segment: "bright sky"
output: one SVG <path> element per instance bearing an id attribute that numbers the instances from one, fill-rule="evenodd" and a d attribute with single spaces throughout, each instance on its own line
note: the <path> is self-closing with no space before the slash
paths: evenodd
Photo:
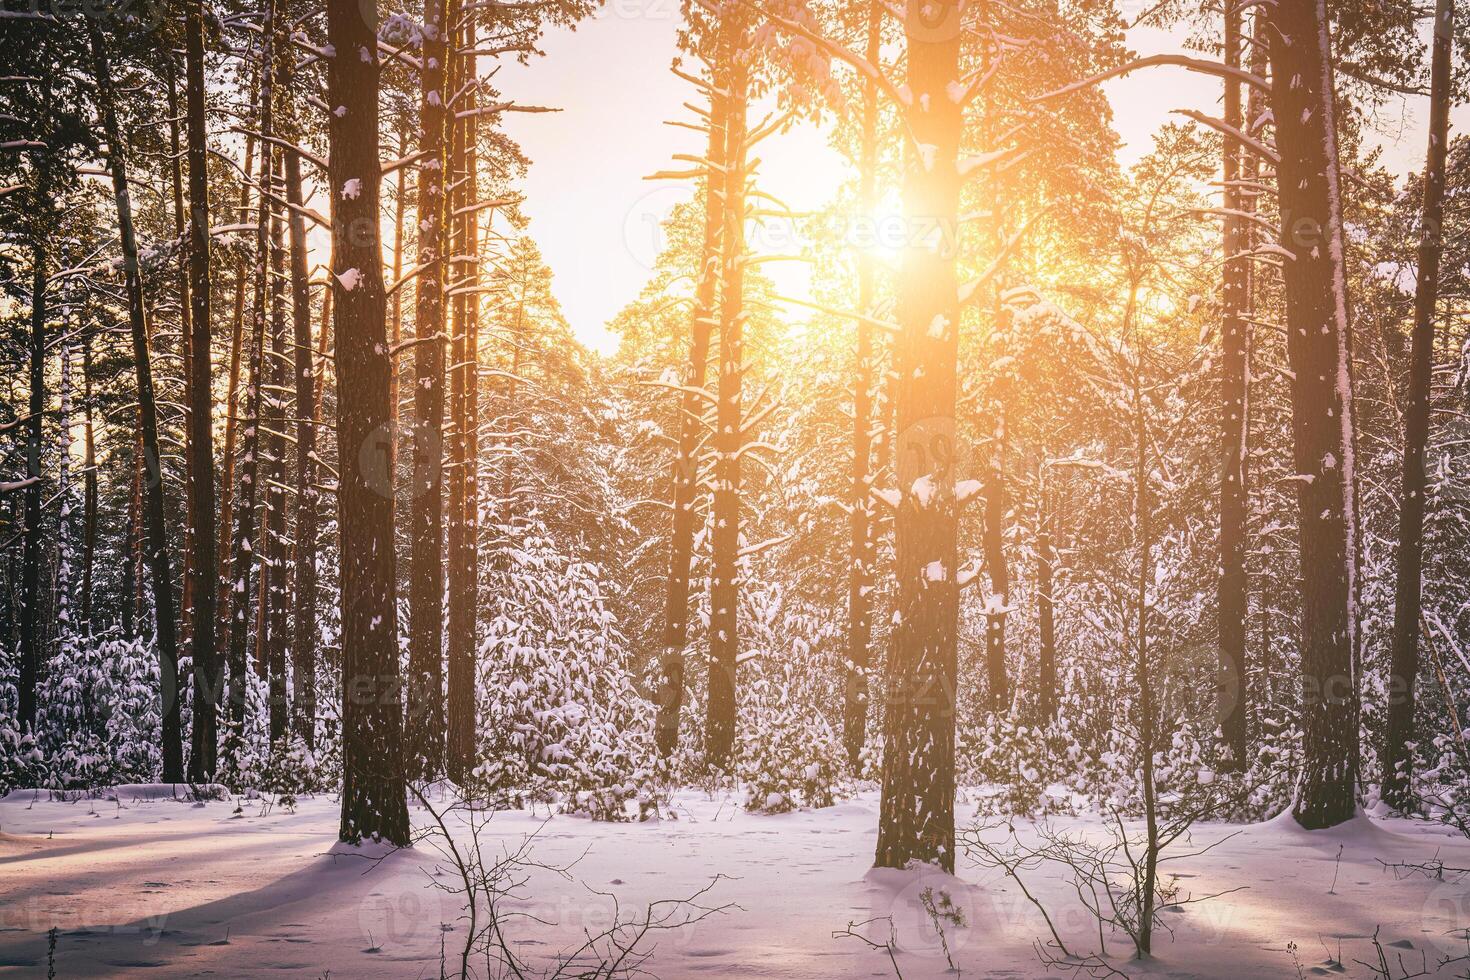
<path id="1" fill-rule="evenodd" d="M 660 247 L 658 223 L 693 192 L 691 184 L 643 180 L 657 169 L 682 168 L 671 156 L 704 150 L 700 134 L 663 124 L 664 120 L 692 118 L 681 106 L 694 92 L 669 72 L 679 20 L 679 0 L 608 0 L 606 7 L 575 30 L 554 30 L 544 40 L 545 56 L 526 66 L 506 64 L 495 80 L 502 93 L 521 102 L 562 108 L 557 114 L 509 114 L 505 126 L 533 161 L 525 185 L 531 231 L 555 275 L 554 290 L 578 336 L 592 348 L 610 353 L 617 344 L 605 324 L 642 289 Z M 1176 107 L 1207 105 L 1220 98 L 1218 81 L 1177 69 L 1154 69 L 1108 84 L 1126 164 L 1150 148 L 1152 135 Z M 845 174 L 844 163 L 809 124 L 761 144 L 761 187 L 798 210 L 820 207 L 828 201 Z M 1399 172 L 1422 166 L 1424 111 L 1407 103 L 1402 134 L 1385 146 L 1390 165 Z M 805 292 L 804 272 L 798 263 L 773 263 L 764 267 L 784 292 L 800 296 Z M 1178 50 L 1178 39 L 1162 31 L 1140 30 L 1129 39 L 1142 54 Z M 1455 114 L 1461 126 L 1470 123 L 1470 109 Z"/>

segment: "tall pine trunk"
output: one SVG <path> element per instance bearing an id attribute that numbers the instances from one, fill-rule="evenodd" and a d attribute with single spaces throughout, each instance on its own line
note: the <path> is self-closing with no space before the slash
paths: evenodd
<path id="1" fill-rule="evenodd" d="M 190 304 L 191 360 L 186 384 L 190 407 L 188 448 L 192 461 L 188 489 L 194 521 L 190 573 L 193 577 L 192 656 L 194 678 L 191 733 L 190 780 L 203 783 L 214 777 L 217 749 L 217 707 L 221 693 L 221 673 L 216 638 L 216 586 L 217 574 L 213 434 L 211 338 L 211 266 L 209 228 L 203 17 L 201 0 L 191 0 L 186 11 L 185 36 L 186 87 L 185 96 L 186 136 L 190 215 L 188 226 L 188 272 Z"/>
<path id="2" fill-rule="evenodd" d="M 1246 650 L 1248 606 L 1246 568 L 1248 396 L 1248 332 L 1247 319 L 1250 260 L 1246 255 L 1242 156 L 1245 151 L 1238 141 L 1227 136 L 1223 142 L 1224 250 L 1221 385 L 1222 409 L 1218 605 L 1218 637 L 1217 716 L 1231 768 L 1241 768 L 1247 756 L 1247 721 Z M 1242 59 L 1242 15 L 1237 3 L 1227 4 L 1224 38 L 1226 64 L 1239 69 Z M 1229 78 L 1225 82 L 1224 122 L 1234 130 L 1244 130 L 1241 84 Z"/>
<path id="3" fill-rule="evenodd" d="M 986 623 L 985 641 L 988 706 L 994 712 L 1005 712 L 1010 702 L 1009 680 L 1007 671 L 1005 634 L 1010 586 L 1009 568 L 1004 546 L 1004 527 L 1008 506 L 1005 486 L 1004 459 L 1006 444 L 1006 394 L 1002 393 L 996 401 L 993 434 L 987 457 L 983 485 L 984 505 L 983 553 L 991 590 L 985 601 Z M 1003 313 L 997 292 L 995 315 L 997 324 Z M 995 237 L 997 248 L 1002 247 L 1002 238 L 998 233 Z"/>
<path id="4" fill-rule="evenodd" d="M 45 398 L 47 268 L 50 260 L 43 230 L 38 228 L 32 249 L 32 273 L 28 415 L 26 429 L 27 485 L 24 492 L 24 535 L 22 547 L 21 592 L 19 605 L 20 653 L 18 684 L 18 720 L 22 733 L 34 729 L 37 718 L 37 695 L 41 658 L 40 603 L 40 572 L 42 545 L 41 453 Z M 38 196 L 44 201 L 50 190 L 44 184 L 44 165 L 38 168 Z"/>
<path id="5" fill-rule="evenodd" d="M 456 172 L 460 190 L 454 216 L 455 254 L 464 257 L 454 290 L 455 329 L 452 377 L 452 462 L 448 541 L 448 617 L 447 650 L 450 709 L 446 745 L 448 774 L 461 783 L 473 771 L 476 724 L 475 706 L 477 626 L 478 488 L 476 477 L 478 453 L 478 384 L 479 250 L 477 125 L 473 114 L 456 128 Z M 465 78 L 465 111 L 473 113 L 480 103 L 474 77 Z M 468 13 L 460 43 L 466 51 L 477 47 L 473 13 Z M 473 76 L 475 63 L 473 57 L 461 57 L 466 76 Z"/>
<path id="6" fill-rule="evenodd" d="M 296 509 L 293 542 L 293 626 L 291 655 L 293 686 L 292 716 L 294 733 L 309 747 L 314 745 L 316 702 L 317 587 L 318 501 L 316 486 L 317 425 L 314 388 L 316 372 L 312 342 L 311 307 L 308 267 L 309 250 L 303 213 L 293 208 L 290 218 L 291 271 L 296 451 L 295 460 Z M 304 202 L 299 154 L 286 153 L 285 167 L 287 200 L 297 207 Z"/>
<path id="7" fill-rule="evenodd" d="M 447 221 L 445 182 L 451 161 L 447 152 L 453 117 L 448 104 L 455 88 L 445 72 L 452 62 L 448 42 L 453 36 L 443 0 L 425 0 L 420 148 L 426 155 L 419 169 L 419 264 L 424 267 L 417 279 L 413 452 L 410 482 L 410 518 L 408 742 L 412 770 L 415 776 L 432 777 L 442 771 L 445 724 L 443 681 L 444 632 L 443 487 L 444 352 Z"/>
<path id="8" fill-rule="evenodd" d="M 143 515 L 146 539 L 146 554 L 152 587 L 155 621 L 155 641 L 159 650 L 162 709 L 162 777 L 165 782 L 180 782 L 184 779 L 175 602 L 165 521 L 165 491 L 161 466 L 157 413 L 148 342 L 148 329 L 137 243 L 133 226 L 123 139 L 116 115 L 111 71 L 100 28 L 92 21 L 90 30 L 94 71 L 117 212 L 136 375 L 144 463 L 146 470 Z"/>
<path id="9" fill-rule="evenodd" d="M 907 87 L 912 96 L 904 109 L 911 142 L 906 152 L 903 194 L 910 242 L 903 255 L 897 306 L 901 331 L 896 350 L 896 469 L 900 499 L 895 522 L 897 606 L 887 666 L 882 791 L 875 865 L 901 869 L 916 860 L 954 869 L 954 713 L 957 654 L 958 590 L 956 560 L 958 518 L 954 482 L 959 306 L 954 247 L 960 190 L 957 165 L 963 110 L 949 95 L 958 78 L 963 5 L 959 0 L 940 0 L 923 9 L 910 5 L 907 15 Z"/>
<path id="10" fill-rule="evenodd" d="M 1049 723 L 1056 718 L 1058 697 L 1055 628 L 1056 512 L 1055 492 L 1048 480 L 1048 466 L 1044 459 L 1039 472 L 1039 507 L 1036 546 L 1037 570 L 1037 607 L 1039 642 L 1037 669 L 1037 715 L 1042 723 Z"/>
<path id="11" fill-rule="evenodd" d="M 1281 159 L 1277 170 L 1282 218 L 1282 245 L 1293 257 L 1284 264 L 1289 367 L 1292 373 L 1293 430 L 1300 532 L 1303 763 L 1293 810 L 1297 822 L 1310 829 L 1330 827 L 1353 816 L 1359 757 L 1358 733 L 1356 513 L 1351 345 L 1342 220 L 1342 197 L 1328 16 L 1324 0 L 1269 7 L 1273 114 Z"/>
<path id="12" fill-rule="evenodd" d="M 270 301 L 270 351 L 267 357 L 262 404 L 265 413 L 262 422 L 263 473 L 262 486 L 264 505 L 261 539 L 264 557 L 261 572 L 261 607 L 257 625 L 258 648 L 263 655 L 257 664 L 265 668 L 269 694 L 268 717 L 270 742 L 279 746 L 288 731 L 289 709 L 285 663 L 288 644 L 288 543 L 286 539 L 287 506 L 285 493 L 286 367 L 290 361 L 287 355 L 285 289 L 286 282 L 285 223 L 284 209 L 274 200 L 268 204 L 270 219 L 270 271 L 268 276 Z M 273 154 L 272 186 L 274 195 L 280 198 L 286 150 Z"/>
<path id="13" fill-rule="evenodd" d="M 1384 798 L 1397 809 L 1408 810 L 1414 805 L 1410 789 L 1413 758 L 1415 691 L 1419 662 L 1418 638 L 1421 626 L 1425 498 L 1425 450 L 1429 432 L 1435 322 L 1442 255 L 1451 80 L 1454 11 L 1452 0 L 1438 0 L 1434 28 L 1430 120 L 1426 166 L 1409 383 L 1404 414 L 1404 438 L 1393 644 L 1383 759 Z"/>
<path id="14" fill-rule="evenodd" d="M 858 256 L 857 336 L 854 390 L 853 451 L 850 491 L 847 674 L 844 696 L 844 745 L 850 767 L 858 771 L 866 738 L 869 695 L 868 671 L 871 665 L 872 601 L 876 547 L 872 494 L 873 462 L 873 372 L 874 352 L 872 318 L 876 299 L 876 262 L 866 250 Z M 863 218 L 872 217 L 877 205 L 878 133 L 879 109 L 876 79 L 868 78 L 863 86 L 858 207 Z M 880 62 L 883 9 L 877 0 L 868 0 L 866 58 L 872 65 Z"/>
<path id="15" fill-rule="evenodd" d="M 274 38 L 275 0 L 267 0 L 260 68 L 260 102 L 259 181 L 255 214 L 256 226 L 250 363 L 241 436 L 242 446 L 235 503 L 236 525 L 233 558 L 228 660 L 229 732 L 225 741 L 234 763 L 246 719 L 248 691 L 247 656 L 251 574 L 257 561 L 256 506 L 262 470 L 260 463 L 264 373 L 266 364 L 267 276 L 270 247 L 270 204 L 267 195 L 272 170 L 273 148 L 269 140 L 274 130 Z M 257 621 L 257 632 L 264 627 Z"/>
<path id="16" fill-rule="evenodd" d="M 342 656 L 342 725 L 343 779 L 340 836 L 345 841 L 382 840 L 405 847 L 410 839 L 404 775 L 394 562 L 394 514 L 388 438 L 390 373 L 380 232 L 379 92 L 375 5 L 349 0 L 328 0 L 328 39 L 337 54 L 327 60 L 328 103 L 344 110 L 329 117 L 330 193 L 334 208 L 332 265 L 338 389 L 338 429 L 341 465 L 338 498 Z"/>
<path id="17" fill-rule="evenodd" d="M 744 294 L 747 108 L 750 69 L 740 56 L 748 42 L 747 14 L 728 10 L 722 21 L 720 85 L 727 94 L 724 153 L 725 175 L 722 204 L 719 359 L 712 514 L 707 727 L 705 750 L 707 763 L 716 768 L 728 767 L 735 737 L 737 709 L 738 618 L 741 505 L 742 392 L 744 369 Z"/>
<path id="18" fill-rule="evenodd" d="M 726 99 L 712 90 L 705 174 L 705 222 L 695 303 L 691 314 L 689 358 L 679 405 L 679 441 L 672 474 L 672 527 L 661 646 L 661 672 L 655 742 L 662 758 L 670 758 L 677 748 L 685 682 L 685 657 L 688 635 L 691 563 L 697 519 L 696 505 L 699 470 L 699 451 L 704 432 L 705 399 L 693 392 L 705 389 L 711 337 L 717 313 L 723 219 Z"/>
<path id="19" fill-rule="evenodd" d="M 84 504 L 83 527 L 83 565 L 81 583 L 81 618 L 83 635 L 91 638 L 94 623 L 93 586 L 96 551 L 99 499 L 94 415 L 92 331 L 85 331 L 82 339 L 84 408 Z M 197 714 L 195 724 L 199 724 Z"/>
<path id="20" fill-rule="evenodd" d="M 232 617 L 231 537 L 234 527 L 234 499 L 237 467 L 236 452 L 239 430 L 239 396 L 244 338 L 246 264 L 243 252 L 235 259 L 233 309 L 226 400 L 226 415 L 220 487 L 217 560 L 219 565 L 217 600 L 218 635 L 228 638 Z M 244 160 L 237 212 L 240 224 L 250 219 L 250 176 L 253 168 L 255 139 L 247 133 L 245 140 Z M 252 79 L 250 101 L 253 107 L 258 101 L 259 90 L 258 77 Z"/>
<path id="21" fill-rule="evenodd" d="M 180 348 L 186 420 L 184 438 L 184 469 L 185 493 L 182 529 L 182 556 L 183 568 L 179 625 L 180 646 L 192 652 L 193 585 L 197 578 L 194 568 L 197 559 L 194 544 L 196 521 L 193 491 L 195 455 L 190 444 L 195 430 L 187 423 L 194 410 L 192 398 L 195 392 L 191 385 L 193 348 L 191 290 L 185 234 L 183 158 L 184 154 L 180 129 L 181 116 L 177 87 L 177 63 L 170 57 L 165 66 L 170 156 L 168 168 L 172 195 L 174 236 L 180 244 L 176 270 L 180 307 Z"/>

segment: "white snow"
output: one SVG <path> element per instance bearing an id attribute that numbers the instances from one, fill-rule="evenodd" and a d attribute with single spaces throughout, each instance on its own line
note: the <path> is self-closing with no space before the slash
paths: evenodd
<path id="1" fill-rule="evenodd" d="M 338 801 L 331 797 L 303 798 L 294 810 L 262 799 L 197 804 L 134 788 L 111 799 L 53 802 L 17 792 L 0 801 L 0 975 L 45 975 L 47 929 L 58 926 L 57 975 L 258 976 L 389 978 L 438 977 L 441 938 L 451 953 L 464 936 L 458 899 L 429 885 L 445 865 L 431 845 L 392 853 L 337 844 Z M 648 971 L 664 979 L 746 976 L 804 978 L 893 975 L 886 954 L 832 935 L 853 923 L 891 915 L 904 978 L 952 978 L 920 900 L 925 888 L 947 892 L 969 923 L 946 937 L 964 976 L 1045 976 L 1030 947 L 1046 927 L 1013 882 L 960 856 L 956 878 L 932 870 L 872 871 L 878 809 L 875 792 L 827 809 L 766 817 L 741 810 L 737 798 L 689 791 L 674 797 L 676 819 L 619 825 L 517 810 L 495 814 L 481 834 L 489 851 L 534 835 L 533 857 L 551 863 L 576 861 L 570 880 L 534 874 L 528 901 L 514 906 L 547 921 L 514 920 L 507 928 L 526 956 L 552 955 L 609 915 L 614 895 L 627 914 L 653 901 L 686 896 L 723 874 L 706 901 L 739 906 L 693 927 L 660 936 Z M 1287 818 L 1245 827 L 1211 824 L 1197 827 L 1191 853 L 1235 835 L 1207 853 L 1166 863 L 1182 889 L 1195 895 L 1241 889 L 1168 915 L 1174 936 L 1158 935 L 1155 960 L 1144 966 L 1128 961 L 1121 938 L 1109 947 L 1130 976 L 1295 977 L 1287 943 L 1295 943 L 1307 975 L 1333 974 L 1322 946 L 1348 964 L 1371 957 L 1371 934 L 1415 963 L 1463 949 L 1449 934 L 1470 924 L 1465 883 L 1393 877 L 1378 862 L 1441 860 L 1450 865 L 1470 865 L 1470 842 L 1434 826 L 1361 817 L 1331 832 L 1304 832 Z M 1094 931 L 1058 876 L 1027 877 L 1068 938 L 1081 944 Z M 1097 819 L 1057 818 L 1058 827 L 1096 833 Z M 962 795 L 956 810 L 961 828 L 972 823 L 973 805 Z M 860 930 L 875 940 L 887 939 L 886 921 Z M 412 806 L 415 827 L 426 825 L 427 812 Z"/>

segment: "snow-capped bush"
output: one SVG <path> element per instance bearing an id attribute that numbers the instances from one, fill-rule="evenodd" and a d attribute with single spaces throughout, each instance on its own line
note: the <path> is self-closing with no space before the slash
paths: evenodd
<path id="1" fill-rule="evenodd" d="M 973 783 L 984 788 L 979 798 L 979 809 L 986 814 L 1033 817 L 1072 811 L 1072 795 L 1059 789 L 1057 783 L 1084 760 L 1084 752 L 1073 733 L 1061 719 L 1055 719 L 1044 725 L 1019 722 L 1010 716 L 991 714 L 978 723 L 957 730 L 957 753 L 964 782 Z"/>
<path id="2" fill-rule="evenodd" d="M 159 740 L 161 721 L 156 650 L 139 639 L 81 638 L 66 634 L 46 666 L 38 690 L 37 743 L 46 760 L 45 768 L 29 773 L 35 781 L 57 789 L 86 789 L 121 783 L 144 783 L 156 780 L 161 763 Z"/>
<path id="3" fill-rule="evenodd" d="M 751 664 L 750 671 L 758 674 L 745 682 L 737 728 L 735 772 L 745 791 L 745 806 L 752 811 L 771 813 L 786 812 L 800 807 L 815 808 L 830 806 L 849 792 L 846 778 L 847 762 L 841 738 L 810 698 L 800 691 L 789 663 L 773 667 Z"/>
<path id="4" fill-rule="evenodd" d="M 535 519 L 495 528 L 502 537 L 489 563 L 491 614 L 479 652 L 479 758 L 484 760 L 474 771 L 475 782 L 493 796 L 557 804 L 566 812 L 584 813 L 603 820 L 626 819 L 628 802 L 637 799 L 651 775 L 651 708 L 634 687 L 622 639 L 605 604 L 601 571 L 594 563 L 566 558 Z"/>

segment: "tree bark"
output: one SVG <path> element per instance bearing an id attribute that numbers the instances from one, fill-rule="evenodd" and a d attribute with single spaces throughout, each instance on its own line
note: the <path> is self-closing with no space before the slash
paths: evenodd
<path id="1" fill-rule="evenodd" d="M 455 227 L 458 243 L 454 254 L 465 257 L 455 284 L 454 364 L 452 369 L 453 435 L 448 554 L 448 627 L 447 640 L 449 712 L 446 748 L 449 777 L 461 783 L 473 772 L 476 729 L 475 705 L 477 628 L 478 486 L 476 476 L 478 461 L 478 393 L 479 241 L 477 151 L 478 128 L 473 114 L 459 127 L 455 142 L 460 191 Z M 473 51 L 477 39 L 473 13 L 467 13 L 460 47 Z M 475 78 L 466 77 L 465 111 L 472 111 L 480 104 Z M 460 58 L 466 76 L 474 75 L 473 58 Z"/>
<path id="2" fill-rule="evenodd" d="M 268 277 L 270 300 L 270 348 L 265 375 L 267 381 L 261 402 L 266 414 L 262 423 L 264 513 L 261 540 L 265 557 L 261 571 L 262 608 L 257 623 L 257 637 L 263 657 L 257 662 L 265 667 L 269 693 L 268 720 L 271 745 L 281 745 L 290 726 L 286 670 L 289 625 L 287 507 L 285 491 L 286 365 L 291 362 L 286 353 L 286 312 L 285 303 L 286 263 L 284 238 L 286 219 L 280 204 L 270 203 L 270 272 Z M 288 151 L 273 153 L 272 185 L 277 198 L 284 182 L 284 161 Z"/>
<path id="3" fill-rule="evenodd" d="M 1053 491 L 1047 479 L 1047 466 L 1044 460 L 1040 472 L 1038 528 L 1036 545 L 1037 561 L 1037 608 L 1039 640 L 1037 712 L 1042 723 L 1049 723 L 1056 718 L 1058 697 L 1055 631 L 1055 579 L 1056 557 L 1055 541 L 1056 529 L 1055 523 L 1056 505 Z"/>
<path id="4" fill-rule="evenodd" d="M 1423 204 L 1409 382 L 1404 413 L 1404 437 L 1393 643 L 1383 757 L 1383 789 L 1386 802 L 1403 812 L 1415 807 L 1410 785 L 1413 763 L 1415 690 L 1419 663 L 1418 639 L 1421 626 L 1424 530 L 1426 498 L 1425 449 L 1429 434 L 1435 322 L 1442 259 L 1454 17 L 1453 0 L 1437 0 L 1434 29 L 1430 117 Z"/>
<path id="5" fill-rule="evenodd" d="M 987 574 L 990 581 L 990 592 L 986 599 L 986 662 L 988 703 L 991 711 L 1005 712 L 1010 702 L 1009 681 L 1007 672 L 1005 634 L 1010 587 L 1009 568 L 1004 547 L 1004 525 L 1008 507 L 1005 488 L 1004 457 L 1006 446 L 1006 394 L 1002 393 L 996 402 L 993 434 L 987 458 L 983 491 L 985 508 L 984 526 L 982 543 Z M 998 320 L 1003 314 L 997 293 L 995 314 Z M 997 234 L 996 242 L 999 249 L 1001 237 Z"/>
<path id="6" fill-rule="evenodd" d="M 94 71 L 116 204 L 134 355 L 146 481 L 144 508 L 147 558 L 152 585 L 156 629 L 155 640 L 159 650 L 162 709 L 162 777 L 165 782 L 180 782 L 184 779 L 175 602 L 165 522 L 165 504 L 156 405 L 148 344 L 148 328 L 136 239 L 133 226 L 123 139 L 116 115 L 111 73 L 100 28 L 92 21 L 90 28 Z"/>
<path id="7" fill-rule="evenodd" d="M 868 319 L 857 320 L 856 366 L 854 384 L 853 452 L 850 495 L 847 672 L 844 702 L 844 745 L 850 767 L 859 771 L 866 738 L 869 692 L 868 673 L 871 663 L 872 605 L 876 541 L 872 509 L 873 429 L 873 329 Z M 871 219 L 877 206 L 878 131 L 879 113 L 877 81 L 869 77 L 863 84 L 858 203 L 862 217 Z M 864 251 L 858 255 L 858 311 L 865 319 L 873 316 L 876 297 L 876 266 L 871 253 Z M 865 58 L 872 64 L 880 63 L 883 9 L 878 0 L 868 0 Z"/>
<path id="8" fill-rule="evenodd" d="M 958 78 L 963 5 L 959 0 L 939 0 L 922 10 L 910 5 L 907 16 L 907 87 L 912 96 L 904 108 L 910 140 L 906 155 L 903 195 L 907 216 L 937 237 L 924 246 L 913 231 L 903 255 L 897 307 L 901 331 L 896 350 L 896 470 L 900 498 L 895 524 L 898 603 L 887 666 L 882 791 L 875 865 L 901 869 L 914 860 L 954 869 L 954 713 L 957 664 L 957 511 L 954 482 L 959 307 L 954 248 L 960 189 L 957 161 L 962 125 L 961 108 L 948 94 Z"/>
<path id="9" fill-rule="evenodd" d="M 705 753 L 708 765 L 723 769 L 729 765 L 735 737 L 737 709 L 738 616 L 741 501 L 742 391 L 744 369 L 744 293 L 747 108 L 750 68 L 738 57 L 748 43 L 748 17 L 743 13 L 727 13 L 721 21 L 721 86 L 727 93 L 724 161 L 726 169 L 722 200 L 722 264 L 720 288 L 719 369 L 716 416 L 709 631 L 708 699 Z"/>
<path id="10" fill-rule="evenodd" d="M 720 256 L 723 219 L 725 132 L 725 99 L 716 92 L 711 94 L 707 156 L 710 165 L 705 170 L 705 224 L 694 306 L 691 317 L 689 358 L 684 383 L 688 391 L 681 394 L 679 406 L 679 442 L 672 474 L 672 527 L 661 646 L 659 698 L 655 736 L 660 757 L 669 758 L 677 749 L 685 683 L 685 655 L 688 638 L 690 575 L 696 520 L 696 502 L 699 471 L 699 449 L 705 430 L 705 401 L 692 391 L 705 389 L 712 329 L 715 323 L 721 268 Z"/>
<path id="11" fill-rule="evenodd" d="M 1222 410 L 1218 604 L 1218 667 L 1216 696 L 1217 718 L 1229 768 L 1240 769 L 1247 757 L 1247 725 L 1246 650 L 1248 603 L 1245 560 L 1246 546 L 1249 379 L 1247 365 L 1248 336 L 1247 313 L 1250 259 L 1245 257 L 1246 248 L 1241 159 L 1245 151 L 1239 142 L 1227 136 L 1223 142 L 1224 249 L 1221 387 Z M 1224 38 L 1226 64 L 1239 69 L 1242 59 L 1242 14 L 1235 0 L 1227 3 Z M 1244 131 L 1241 85 L 1233 79 L 1225 80 L 1224 122 L 1234 130 Z"/>
<path id="12" fill-rule="evenodd" d="M 82 340 L 83 360 L 84 422 L 84 476 L 83 565 L 81 585 L 81 616 L 83 635 L 91 637 L 93 630 L 93 580 L 95 567 L 99 494 L 95 440 L 92 345 L 92 334 L 90 330 L 85 332 Z"/>
<path id="13" fill-rule="evenodd" d="M 1284 265 L 1289 364 L 1292 378 L 1293 428 L 1300 522 L 1303 765 L 1293 812 L 1299 823 L 1310 829 L 1329 827 L 1353 817 L 1358 759 L 1358 680 L 1355 674 L 1357 567 L 1353 384 L 1336 118 L 1328 17 L 1324 1 L 1277 4 L 1269 8 L 1273 111 L 1281 160 L 1277 168 L 1283 228 L 1282 246 L 1294 257 Z"/>
<path id="14" fill-rule="evenodd" d="M 34 729 L 37 718 L 37 695 L 41 658 L 40 609 L 40 570 L 42 547 L 41 508 L 41 464 L 45 393 L 47 268 L 50 260 L 44 234 L 38 229 L 32 248 L 32 274 L 28 417 L 26 428 L 27 478 L 30 482 L 24 490 L 24 534 L 22 552 L 20 614 L 20 657 L 18 683 L 18 720 L 22 733 Z M 38 168 L 38 197 L 45 200 L 50 191 L 44 184 L 45 166 Z"/>
<path id="15" fill-rule="evenodd" d="M 1142 881 L 1138 895 L 1137 948 L 1140 955 L 1151 953 L 1157 890 L 1159 838 L 1155 760 L 1158 720 L 1153 668 L 1149 661 L 1149 587 L 1153 579 L 1153 507 L 1149 484 L 1150 474 L 1148 414 L 1141 374 L 1142 348 L 1136 327 L 1131 331 L 1135 353 L 1132 382 L 1135 448 L 1134 483 L 1138 573 L 1135 585 L 1136 624 L 1136 653 L 1134 682 L 1138 692 L 1138 763 L 1140 767 L 1145 821 L 1145 849 L 1140 861 Z M 1137 284 L 1130 291 L 1127 319 L 1131 325 L 1136 324 Z"/>
<path id="16" fill-rule="evenodd" d="M 417 279 L 413 455 L 410 491 L 410 523 L 408 744 L 413 775 L 425 777 L 436 775 L 443 769 L 445 726 L 443 667 L 444 648 L 443 473 L 445 285 L 448 211 L 445 192 L 446 169 L 453 164 L 447 152 L 453 117 L 447 104 L 455 89 L 445 71 L 453 63 L 447 42 L 453 37 L 443 0 L 425 0 L 420 149 L 427 154 L 419 171 L 419 264 L 424 267 Z"/>
<path id="17" fill-rule="evenodd" d="M 194 390 L 190 383 L 193 352 L 192 313 L 187 247 L 181 247 L 178 256 L 177 277 L 180 307 L 180 344 L 184 401 L 187 411 L 184 438 L 184 478 L 186 487 L 182 528 L 182 556 L 183 568 L 179 622 L 180 646 L 191 651 L 190 670 L 192 674 L 192 619 L 195 607 L 191 590 L 198 576 L 193 572 L 196 559 L 194 540 L 196 522 L 193 492 L 195 455 L 190 444 L 194 431 L 187 421 L 194 411 L 192 399 Z M 183 156 L 184 152 L 180 129 L 180 110 L 177 87 L 177 63 L 173 57 L 168 57 L 165 66 L 170 157 L 168 167 L 172 195 L 174 236 L 182 244 L 185 240 Z"/>
<path id="18" fill-rule="evenodd" d="M 235 476 L 237 467 L 236 450 L 239 428 L 239 394 L 244 338 L 244 299 L 246 276 L 246 264 L 243 254 L 236 258 L 234 266 L 234 293 L 223 453 L 223 472 L 221 476 L 217 549 L 218 575 L 217 603 L 218 635 L 226 638 L 230 633 L 232 617 L 231 535 L 234 527 Z M 244 223 L 249 219 L 250 174 L 253 168 L 255 138 L 247 133 L 245 140 L 244 161 L 237 213 L 239 222 Z M 258 72 L 251 85 L 251 105 L 259 100 Z"/>
<path id="19" fill-rule="evenodd" d="M 191 343 L 191 363 L 186 383 L 191 407 L 188 448 L 192 459 L 189 488 L 194 522 L 190 571 L 193 584 L 192 655 L 194 678 L 192 709 L 190 781 L 207 782 L 214 777 L 217 754 L 217 708 L 221 694 L 221 674 L 216 638 L 216 589 L 217 573 L 212 401 L 211 316 L 211 269 L 208 196 L 206 106 L 202 2 L 191 0 L 186 10 L 185 37 L 186 86 L 185 103 L 190 218 L 188 228 L 188 266 Z M 89 457 L 91 436 L 90 422 L 88 427 Z"/>
<path id="20" fill-rule="evenodd" d="M 409 168 L 404 166 L 397 169 L 394 205 L 393 283 L 398 283 L 403 273 L 404 223 L 406 208 L 406 176 Z M 400 409 L 399 400 L 399 364 L 395 357 L 391 365 L 392 371 L 390 391 L 391 425 L 396 458 Z M 393 290 L 390 303 L 390 341 L 395 349 L 402 340 L 402 307 L 403 287 Z M 407 131 L 399 129 L 398 154 L 400 159 L 408 155 Z"/>
<path id="21" fill-rule="evenodd" d="M 291 653 L 293 686 L 292 718 L 295 735 L 309 748 L 314 746 L 316 704 L 317 586 L 318 510 L 319 504 L 316 484 L 317 424 L 314 389 L 316 370 L 313 352 L 307 234 L 303 214 L 293 207 L 290 218 L 294 388 L 296 420 L 296 503 L 293 546 L 294 624 Z M 304 203 L 300 159 L 296 153 L 286 153 L 285 166 L 287 200 L 295 206 Z"/>
<path id="22" fill-rule="evenodd" d="M 337 55 L 326 60 L 328 103 L 346 110 L 329 118 L 330 192 L 334 207 L 332 264 L 338 388 L 338 427 L 341 465 L 338 497 L 343 675 L 342 733 L 343 773 L 341 839 L 354 842 L 372 838 L 407 847 L 410 835 L 404 776 L 394 568 L 394 513 L 388 437 L 390 373 L 379 212 L 379 67 L 376 51 L 376 7 L 349 0 L 328 0 L 328 39 Z"/>
<path id="23" fill-rule="evenodd" d="M 247 652 L 251 573 L 257 559 L 254 549 L 256 538 L 256 501 L 260 491 L 260 435 L 266 350 L 267 289 L 266 284 L 270 246 L 270 204 L 267 196 L 272 170 L 273 148 L 268 139 L 274 134 L 274 40 L 275 0 L 267 0 L 262 36 L 262 55 L 260 69 L 260 131 L 265 138 L 259 141 L 259 190 L 257 195 L 255 277 L 253 286 L 252 341 L 241 452 L 232 576 L 232 615 L 230 624 L 228 662 L 229 732 L 224 742 L 234 762 L 246 719 L 248 691 Z"/>

